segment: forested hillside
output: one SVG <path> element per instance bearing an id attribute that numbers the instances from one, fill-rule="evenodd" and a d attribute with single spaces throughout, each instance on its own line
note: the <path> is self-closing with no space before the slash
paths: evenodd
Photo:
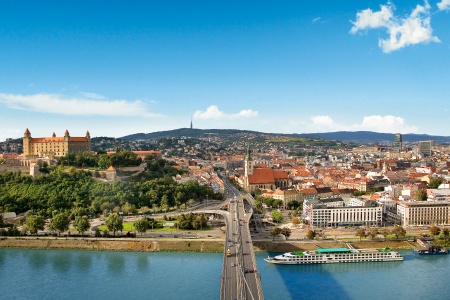
<path id="1" fill-rule="evenodd" d="M 91 176 L 91 172 L 78 170 L 74 168 L 65 168 L 61 166 L 53 169 L 49 168 L 49 173 L 34 179 L 30 176 L 17 173 L 8 172 L 0 176 L 0 212 L 6 212 L 10 211 L 20 213 L 30 211 L 49 218 L 57 212 L 63 212 L 70 216 L 93 215 L 112 210 L 131 211 L 145 206 L 149 208 L 155 207 L 162 208 L 168 208 L 176 205 L 180 206 L 192 199 L 214 198 L 218 199 L 219 195 L 215 195 L 210 187 L 201 186 L 195 181 L 189 182 L 183 185 L 179 185 L 169 176 L 156 178 L 155 166 L 148 173 L 148 177 L 153 179 L 145 180 L 145 174 L 134 181 L 124 181 L 111 183 L 100 181 L 95 181 Z"/>

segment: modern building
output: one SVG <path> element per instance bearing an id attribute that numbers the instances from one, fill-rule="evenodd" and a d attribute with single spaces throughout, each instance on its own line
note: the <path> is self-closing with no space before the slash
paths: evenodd
<path id="1" fill-rule="evenodd" d="M 398 133 L 396 135 L 395 133 L 394 139 L 393 152 L 398 152 L 398 153 L 402 151 L 402 134 Z"/>
<path id="2" fill-rule="evenodd" d="M 450 201 L 402 201 L 397 204 L 397 214 L 400 222 L 402 226 L 426 226 L 435 225 L 439 226 L 444 225 L 450 225 Z"/>
<path id="3" fill-rule="evenodd" d="M 328 227 L 356 225 L 379 226 L 382 224 L 382 207 L 378 205 L 375 201 L 367 200 L 360 200 L 362 205 L 360 206 L 345 206 L 345 201 L 341 198 L 330 198 L 328 199 L 323 199 L 305 200 L 303 206 L 303 216 L 310 226 L 317 227 Z"/>
<path id="4" fill-rule="evenodd" d="M 433 143 L 434 145 L 433 141 L 420 141 L 419 144 L 419 153 L 421 153 L 424 157 L 428 157 L 431 156 L 432 153 Z"/>
<path id="5" fill-rule="evenodd" d="M 71 153 L 80 153 L 91 150 L 91 140 L 89 130 L 84 137 L 71 137 L 67 129 L 63 137 L 56 137 L 55 133 L 50 137 L 32 138 L 31 134 L 28 128 L 24 131 L 23 144 L 23 154 L 25 159 L 30 159 L 42 157 L 54 157 L 63 156 L 70 152 Z"/>

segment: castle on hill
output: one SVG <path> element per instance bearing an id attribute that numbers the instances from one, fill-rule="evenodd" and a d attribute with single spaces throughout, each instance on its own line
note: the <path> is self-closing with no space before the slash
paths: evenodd
<path id="1" fill-rule="evenodd" d="M 57 157 L 66 155 L 68 153 L 81 153 L 87 151 L 91 151 L 91 140 L 89 130 L 84 137 L 71 137 L 67 129 L 63 137 L 57 137 L 54 132 L 51 137 L 45 137 L 33 138 L 28 128 L 24 131 L 23 144 L 23 155 L 24 159 L 29 159 L 45 157 Z"/>

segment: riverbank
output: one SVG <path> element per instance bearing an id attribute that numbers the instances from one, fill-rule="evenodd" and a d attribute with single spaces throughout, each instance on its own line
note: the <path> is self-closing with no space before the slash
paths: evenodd
<path id="1" fill-rule="evenodd" d="M 224 240 L 214 239 L 171 239 L 167 238 L 159 239 L 116 239 L 112 238 L 106 239 L 102 238 L 38 237 L 2 237 L 0 240 L 0 248 L 50 249 L 86 250 L 105 251 L 128 251 L 151 252 L 167 251 L 182 252 L 223 252 L 224 248 Z M 287 252 L 301 250 L 313 250 L 320 248 L 348 247 L 347 241 L 326 241 L 315 240 L 306 242 L 286 241 L 253 241 L 254 251 L 271 252 Z M 415 243 L 402 241 L 382 241 L 378 242 L 370 241 L 351 241 L 350 245 L 357 249 L 376 248 L 411 249 L 417 246 Z"/>

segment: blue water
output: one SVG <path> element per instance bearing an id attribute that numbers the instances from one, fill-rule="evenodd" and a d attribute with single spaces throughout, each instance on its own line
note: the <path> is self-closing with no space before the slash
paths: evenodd
<path id="1" fill-rule="evenodd" d="M 187 299 L 219 299 L 220 281 L 223 255 L 219 253 L 156 253 L 55 250 L 0 249 L 0 299 Z M 378 299 L 449 299 L 450 287 L 448 283 L 448 270 L 450 270 L 450 256 L 418 256 L 409 250 L 401 252 L 405 259 L 403 262 L 367 263 L 316 265 L 288 265 L 284 266 L 269 264 L 262 260 L 268 253 L 257 253 L 257 261 L 262 280 L 265 299 Z"/>

